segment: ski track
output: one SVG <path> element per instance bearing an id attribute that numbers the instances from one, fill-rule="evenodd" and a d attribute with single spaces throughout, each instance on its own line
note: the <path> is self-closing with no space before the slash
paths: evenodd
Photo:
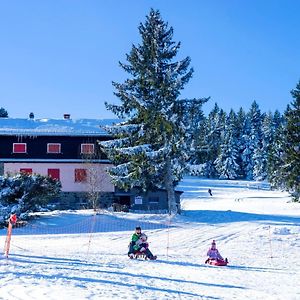
<path id="1" fill-rule="evenodd" d="M 78 234 L 24 235 L 13 236 L 9 258 L 0 258 L 0 300 L 69 299 L 144 299 L 208 299 L 291 300 L 300 300 L 299 282 L 300 276 L 300 225 L 288 219 L 282 212 L 289 212 L 288 206 L 298 207 L 286 203 L 286 195 L 275 193 L 273 199 L 270 191 L 250 187 L 245 189 L 246 182 L 229 182 L 232 199 L 229 198 L 226 182 L 212 181 L 205 181 L 201 189 L 204 197 L 208 187 L 220 195 L 212 199 L 185 199 L 186 210 L 183 215 L 172 219 L 169 227 L 145 230 L 149 237 L 150 249 L 159 256 L 157 261 L 129 260 L 127 256 L 127 244 L 132 231 L 103 232 Z M 218 220 L 203 218 L 203 214 L 197 215 L 197 210 L 216 210 L 224 205 L 224 214 L 232 210 L 255 211 L 256 206 L 259 214 L 266 206 L 273 213 L 274 207 L 280 207 L 280 202 L 283 207 L 279 213 L 285 217 L 280 221 L 276 219 L 255 216 L 246 221 L 244 215 L 232 215 L 241 218 Z M 225 267 L 217 267 L 205 265 L 206 253 L 214 238 L 222 256 L 229 258 L 229 265 Z M 128 220 L 151 220 L 151 216 L 132 215 L 123 215 Z M 193 183 L 202 182 L 187 178 L 185 188 L 196 190 Z M 167 223 L 165 217 L 157 217 L 157 222 Z M 0 245 L 4 245 L 5 235 L 0 235 Z M 235 202 L 237 193 L 244 199 Z M 291 215 L 297 216 L 297 211 L 290 209 Z M 225 207 L 226 200 L 231 202 Z M 276 200 L 274 206 L 269 204 Z M 222 189 L 225 197 L 221 197 Z"/>

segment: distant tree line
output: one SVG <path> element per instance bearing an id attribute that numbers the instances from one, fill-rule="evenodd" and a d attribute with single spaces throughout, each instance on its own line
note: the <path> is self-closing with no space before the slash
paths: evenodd
<path id="1" fill-rule="evenodd" d="M 247 113 L 241 107 L 237 113 L 233 109 L 228 114 L 216 104 L 207 117 L 203 115 L 202 110 L 199 114 L 202 121 L 200 127 L 195 130 L 194 137 L 194 146 L 192 150 L 190 161 L 190 170 L 191 174 L 214 178 L 231 179 L 266 180 L 270 182 L 272 187 L 288 190 L 295 200 L 299 200 L 300 190 L 300 80 L 295 89 L 291 91 L 292 96 L 294 99 L 283 114 L 276 110 L 275 112 L 262 113 L 255 100 L 252 104 L 250 109 Z"/>

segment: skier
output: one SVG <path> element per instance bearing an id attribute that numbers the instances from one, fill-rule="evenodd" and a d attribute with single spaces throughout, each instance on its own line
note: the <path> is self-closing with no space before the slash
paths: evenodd
<path id="1" fill-rule="evenodd" d="M 207 254 L 208 258 L 207 259 L 205 262 L 206 264 L 210 262 L 211 260 L 222 261 L 226 262 L 227 264 L 227 258 L 224 260 L 223 258 L 216 247 L 216 243 L 215 240 L 213 240 L 211 246 L 208 251 Z"/>
<path id="2" fill-rule="evenodd" d="M 212 190 L 210 189 L 208 189 L 208 192 L 210 196 L 214 196 L 212 194 Z"/>

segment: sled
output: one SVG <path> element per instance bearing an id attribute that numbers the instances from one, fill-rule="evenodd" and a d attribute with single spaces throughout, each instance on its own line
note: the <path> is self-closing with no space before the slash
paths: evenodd
<path id="1" fill-rule="evenodd" d="M 128 256 L 132 259 L 137 259 L 152 260 L 156 260 L 157 258 L 156 254 L 155 256 L 154 254 L 153 258 L 149 258 L 147 257 L 145 252 L 143 252 L 137 251 L 139 252 L 135 252 L 132 257 L 130 256 Z"/>
<path id="2" fill-rule="evenodd" d="M 145 253 L 143 252 L 138 251 L 134 253 L 134 258 L 137 259 L 143 259 L 147 260 L 148 259 Z"/>
<path id="3" fill-rule="evenodd" d="M 228 263 L 227 257 L 225 260 L 219 259 L 208 259 L 205 263 L 210 265 L 219 266 L 226 266 Z"/>

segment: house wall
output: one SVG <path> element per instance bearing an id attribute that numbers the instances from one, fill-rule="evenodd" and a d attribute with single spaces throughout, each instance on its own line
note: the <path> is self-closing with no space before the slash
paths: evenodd
<path id="1" fill-rule="evenodd" d="M 105 169 L 111 165 L 109 164 L 102 164 L 80 163 L 35 163 L 32 162 L 28 163 L 4 163 L 4 174 L 15 174 L 19 172 L 23 168 L 31 168 L 33 173 L 44 175 L 48 176 L 48 169 L 60 169 L 60 179 L 62 186 L 62 192 L 88 192 L 92 190 L 104 192 L 114 192 L 114 187 L 110 181 L 110 176 L 106 173 Z M 86 169 L 88 174 L 90 173 L 95 174 L 96 184 L 90 184 L 90 180 L 88 178 L 86 182 L 75 182 L 75 169 Z"/>

